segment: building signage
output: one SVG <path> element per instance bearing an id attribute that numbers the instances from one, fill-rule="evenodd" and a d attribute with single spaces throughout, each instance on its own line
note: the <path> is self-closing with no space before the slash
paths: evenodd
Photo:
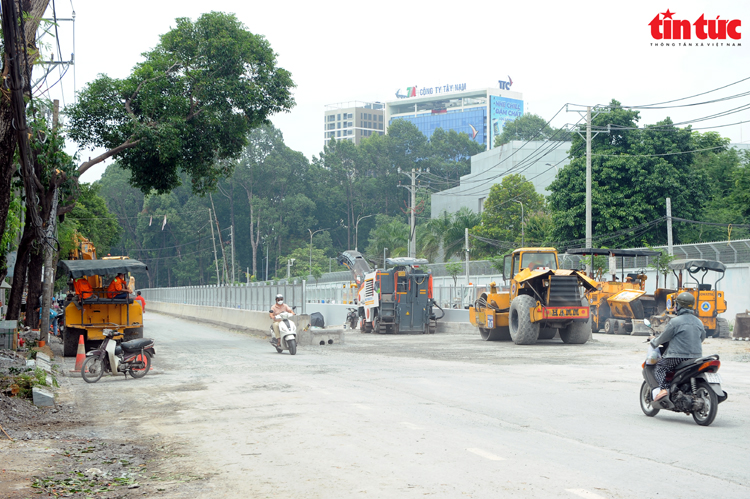
<path id="1" fill-rule="evenodd" d="M 399 88 L 396 93 L 396 97 L 400 99 L 421 96 L 429 96 L 466 90 L 466 83 L 456 84 L 440 85 L 432 87 L 423 87 L 419 88 L 416 86 L 410 87 L 406 87 L 406 92 L 402 92 Z"/>
<path id="2" fill-rule="evenodd" d="M 497 96 L 490 96 L 490 135 L 489 148 L 493 147 L 495 137 L 501 134 L 506 123 L 514 120 L 518 117 L 523 115 L 524 111 L 523 108 L 524 102 L 521 100 Z"/>
<path id="3" fill-rule="evenodd" d="M 508 76 L 508 81 L 498 80 L 500 90 L 510 90 L 510 89 L 513 84 L 513 82 L 510 76 Z"/>

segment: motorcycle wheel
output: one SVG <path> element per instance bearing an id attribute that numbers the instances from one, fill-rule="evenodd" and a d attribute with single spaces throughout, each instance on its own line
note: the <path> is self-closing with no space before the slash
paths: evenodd
<path id="1" fill-rule="evenodd" d="M 142 357 L 140 353 L 136 357 L 136 361 L 140 362 L 141 361 L 145 363 L 145 368 L 135 368 L 131 367 L 129 370 L 129 373 L 133 378 L 138 379 L 143 377 L 149 372 L 151 364 L 151 356 L 148 352 L 144 352 Z"/>
<path id="2" fill-rule="evenodd" d="M 697 397 L 703 400 L 704 406 L 702 410 L 698 411 L 693 411 L 692 416 L 694 420 L 698 425 L 707 426 L 713 422 L 717 414 L 718 408 L 718 398 L 715 392 L 705 383 L 700 383 L 696 393 Z"/>
<path id="3" fill-rule="evenodd" d="M 647 382 L 644 381 L 641 388 L 640 395 L 640 405 L 642 410 L 647 417 L 652 417 L 658 414 L 660 410 L 652 406 L 652 400 L 651 389 Z"/>
<path id="4" fill-rule="evenodd" d="M 81 370 L 81 375 L 85 382 L 90 383 L 95 383 L 102 377 L 104 369 L 104 364 L 101 358 L 95 356 L 91 356 L 86 359 L 83 364 Z"/>
<path id="5" fill-rule="evenodd" d="M 295 355 L 297 350 L 297 346 L 296 341 L 295 339 L 292 339 L 287 342 L 287 345 L 289 349 L 290 355 Z"/>

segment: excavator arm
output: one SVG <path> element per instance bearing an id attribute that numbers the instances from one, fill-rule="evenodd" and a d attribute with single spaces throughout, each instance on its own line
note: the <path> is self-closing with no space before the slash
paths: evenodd
<path id="1" fill-rule="evenodd" d="M 358 251 L 351 251 L 346 251 L 337 257 L 337 261 L 338 263 L 347 267 L 352 274 L 354 280 L 359 286 L 363 283 L 366 275 L 373 271 L 365 258 Z"/>

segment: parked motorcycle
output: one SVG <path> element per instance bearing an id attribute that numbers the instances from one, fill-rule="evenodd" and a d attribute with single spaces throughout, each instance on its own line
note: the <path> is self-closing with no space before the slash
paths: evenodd
<path id="1" fill-rule="evenodd" d="M 659 390 L 659 385 L 654 374 L 655 364 L 642 363 L 644 381 L 640 391 L 640 406 L 646 416 L 653 417 L 662 409 L 690 414 L 698 425 L 707 426 L 713 422 L 717 414 L 719 404 L 727 399 L 728 395 L 721 387 L 721 377 L 717 372 L 721 364 L 718 355 L 711 355 L 696 359 L 690 359 L 678 365 L 673 373 L 668 373 L 666 380 L 670 381 L 669 394 L 657 402 L 652 399 Z M 666 350 L 668 345 L 662 345 L 659 350 L 663 354 Z M 646 326 L 650 327 L 649 321 L 644 321 Z"/>
<path id="2" fill-rule="evenodd" d="M 98 348 L 87 353 L 81 369 L 81 375 L 86 383 L 96 383 L 105 372 L 128 374 L 137 379 L 143 377 L 150 371 L 151 359 L 155 354 L 154 341 L 148 338 L 136 339 L 118 344 L 114 338 L 123 334 L 115 330 L 103 329 L 104 340 Z"/>
<path id="3" fill-rule="evenodd" d="M 284 350 L 288 350 L 291 355 L 295 355 L 297 350 L 297 341 L 296 324 L 289 319 L 294 315 L 285 311 L 276 316 L 277 319 L 281 319 L 279 326 L 280 337 L 279 344 L 274 345 L 278 353 L 282 353 Z M 272 335 L 273 337 L 273 326 L 271 326 Z M 293 307 L 294 310 L 297 307 Z"/>
<path id="4" fill-rule="evenodd" d="M 351 329 L 358 329 L 359 319 L 358 310 L 354 308 L 347 308 L 348 312 L 346 318 L 345 324 Z"/>

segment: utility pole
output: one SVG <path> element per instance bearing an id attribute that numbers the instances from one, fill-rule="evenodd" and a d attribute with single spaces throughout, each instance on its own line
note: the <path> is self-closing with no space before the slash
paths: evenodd
<path id="1" fill-rule="evenodd" d="M 209 209 L 209 224 L 211 228 L 212 236 L 213 248 L 215 260 L 216 273 L 217 277 L 217 284 L 218 286 L 221 282 L 218 264 L 217 249 L 216 251 L 215 237 L 211 209 Z"/>
<path id="2" fill-rule="evenodd" d="M 411 168 L 411 173 L 402 172 L 409 177 L 411 181 L 410 186 L 404 186 L 399 183 L 399 187 L 407 188 L 410 192 L 410 202 L 411 202 L 409 210 L 410 216 L 410 230 L 409 241 L 408 256 L 412 258 L 416 257 L 415 231 L 416 217 L 416 192 L 417 186 L 416 181 L 419 175 L 423 173 L 420 168 L 419 172 L 415 168 Z M 429 168 L 427 168 L 425 173 L 429 173 Z M 399 166 L 398 172 L 402 173 Z"/>
<path id="3" fill-rule="evenodd" d="M 233 225 L 230 225 L 231 247 L 231 254 L 232 258 L 231 262 L 232 266 L 232 271 L 231 273 L 232 277 L 232 281 L 233 285 L 236 281 L 235 280 L 235 239 L 234 234 Z"/>
<path id="4" fill-rule="evenodd" d="M 45 229 L 44 260 L 43 286 L 42 293 L 40 339 L 47 342 L 50 325 L 50 311 L 52 298 L 54 290 L 54 251 L 51 242 L 54 239 L 59 198 L 58 194 L 59 190 L 56 185 L 53 185 L 54 190 L 51 210 Z M 55 99 L 53 102 L 53 134 L 57 130 L 59 118 L 59 100 Z"/>
<path id="5" fill-rule="evenodd" d="M 522 240 L 521 247 L 525 247 L 525 241 L 524 220 L 524 209 L 523 204 L 521 201 L 515 200 L 513 200 L 521 205 L 521 220 L 522 236 Z"/>
<path id="6" fill-rule="evenodd" d="M 466 278 L 466 285 L 468 286 L 470 282 L 469 261 L 469 250 L 470 252 L 469 243 L 469 229 L 465 227 L 465 264 L 466 270 L 465 268 Z"/>
<path id="7" fill-rule="evenodd" d="M 666 200 L 667 229 L 668 251 L 668 255 L 673 256 L 674 255 L 673 242 L 672 219 L 671 204 L 671 198 L 667 197 Z M 672 288 L 673 278 L 672 272 L 667 275 L 668 282 L 665 282 L 665 286 L 668 288 Z"/>
<path id="8" fill-rule="evenodd" d="M 383 252 L 383 269 L 385 269 L 387 268 L 386 263 L 386 251 L 389 249 L 386 247 L 384 247 Z"/>
<path id="9" fill-rule="evenodd" d="M 223 265 L 224 285 L 228 277 L 227 260 L 221 235 L 221 231 L 211 193 L 210 198 L 213 210 L 214 220 L 216 224 L 217 230 L 221 251 L 222 251 Z"/>
<path id="10" fill-rule="evenodd" d="M 585 199 L 586 233 L 585 246 L 590 249 L 593 243 L 592 214 L 592 165 L 591 161 L 592 152 L 591 148 L 592 138 L 599 134 L 598 130 L 592 137 L 592 106 L 587 106 L 585 111 L 586 121 L 586 133 L 585 137 L 586 145 L 586 195 Z M 586 271 L 590 277 L 593 269 L 593 261 L 588 263 Z M 596 116 L 601 112 L 608 111 L 608 108 L 595 108 Z M 571 110 L 574 112 L 583 113 L 583 110 Z M 583 137 L 579 129 L 576 131 Z M 566 111 L 571 112 L 568 108 L 566 104 Z M 609 129 L 604 132 L 609 133 Z"/>

